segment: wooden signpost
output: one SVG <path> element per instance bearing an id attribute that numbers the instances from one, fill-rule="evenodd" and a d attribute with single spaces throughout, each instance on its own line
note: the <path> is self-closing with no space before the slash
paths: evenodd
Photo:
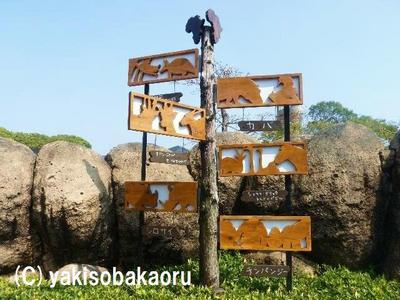
<path id="1" fill-rule="evenodd" d="M 129 59 L 128 80 L 128 86 L 142 85 L 148 83 L 156 83 L 196 78 L 198 77 L 198 68 L 199 62 L 198 49 L 191 49 L 188 50 L 166 53 Z"/>
<path id="2" fill-rule="evenodd" d="M 127 181 L 125 184 L 125 210 L 145 211 L 192 212 L 192 213 L 197 211 L 197 199 L 198 193 L 197 186 L 197 182 L 175 182 L 153 181 L 141 181 L 137 182 L 131 181 Z"/>
<path id="3" fill-rule="evenodd" d="M 131 92 L 130 94 L 128 124 L 128 129 L 148 132 L 179 137 L 183 137 L 192 139 L 201 140 L 205 140 L 205 113 L 204 109 L 199 108 L 186 105 L 180 103 L 142 94 Z"/>
<path id="4" fill-rule="evenodd" d="M 246 176 L 269 175 L 302 174 L 307 174 L 308 169 L 306 144 L 302 142 L 277 142 L 265 144 L 243 144 L 219 145 L 219 166 L 220 176 Z"/>
<path id="5" fill-rule="evenodd" d="M 250 265 L 244 267 L 242 274 L 247 276 L 254 277 L 286 277 L 291 269 L 289 266 L 283 265 L 256 265 L 252 266 Z"/>
<path id="6" fill-rule="evenodd" d="M 220 249 L 251 250 L 286 251 L 311 251 L 311 222 L 310 217 L 304 216 L 244 216 L 239 215 L 235 216 L 220 216 Z"/>
<path id="7" fill-rule="evenodd" d="M 189 164 L 189 153 L 165 152 L 167 151 L 151 150 L 153 151 L 149 151 L 150 157 L 150 162 L 154 162 L 170 164 L 187 165 Z"/>
<path id="8" fill-rule="evenodd" d="M 265 106 L 299 105 L 303 103 L 302 96 L 302 78 L 301 74 L 297 73 L 295 74 L 286 74 L 259 76 L 224 78 L 219 79 L 217 85 L 217 96 L 218 108 L 260 107 Z"/>
<path id="9" fill-rule="evenodd" d="M 242 201 L 247 202 L 253 202 L 272 201 L 283 201 L 287 195 L 289 193 L 288 192 L 284 190 L 280 190 L 270 189 L 265 188 L 261 190 L 248 190 L 243 192 L 241 197 Z"/>
<path id="10" fill-rule="evenodd" d="M 250 132 L 255 131 L 269 131 L 278 130 L 282 128 L 282 122 L 280 121 L 275 120 L 271 121 L 239 121 L 238 124 L 240 131 L 248 131 Z"/>

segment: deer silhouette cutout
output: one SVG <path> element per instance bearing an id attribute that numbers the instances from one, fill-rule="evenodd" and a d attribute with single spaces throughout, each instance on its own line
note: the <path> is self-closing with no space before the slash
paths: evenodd
<path id="1" fill-rule="evenodd" d="M 158 66 L 151 65 L 151 59 L 149 58 L 141 61 L 135 60 L 132 63 L 132 69 L 131 78 L 133 78 L 133 82 L 135 82 L 142 81 L 145 74 L 148 75 L 156 77 L 158 76 L 159 69 L 161 68 L 161 65 L 156 65 Z"/>
<path id="2" fill-rule="evenodd" d="M 245 77 L 239 77 L 235 78 L 224 78 L 218 80 L 218 102 L 220 106 L 238 105 L 241 97 L 249 103 L 252 104 L 262 104 L 263 102 L 261 97 L 259 88 L 255 82 L 249 78 Z"/>
<path id="3" fill-rule="evenodd" d="M 286 143 L 281 146 L 280 150 L 275 158 L 273 164 L 278 165 L 284 162 L 284 161 L 288 161 L 293 164 L 296 171 L 302 173 L 307 172 L 307 164 L 306 166 L 307 158 L 307 151 L 301 147 Z"/>
<path id="4" fill-rule="evenodd" d="M 190 134 L 195 137 L 203 137 L 205 132 L 205 123 L 204 112 L 197 109 L 194 109 L 193 111 L 186 113 L 180 122 L 180 125 L 184 126 L 188 126 L 190 131 Z M 200 119 L 194 119 L 195 117 L 199 112 L 200 114 Z"/>
<path id="5" fill-rule="evenodd" d="M 169 185 L 169 200 L 165 203 L 164 208 L 164 210 L 169 211 L 174 211 L 187 212 L 189 211 L 188 207 L 192 207 L 192 211 L 196 209 L 196 203 L 195 201 L 196 197 L 195 192 L 196 194 L 196 190 L 194 190 L 190 193 L 182 191 L 177 184 L 176 186 Z M 181 206 L 178 210 L 174 209 L 179 205 Z"/>
<path id="6" fill-rule="evenodd" d="M 245 157 L 244 151 L 242 150 L 240 151 L 236 150 L 236 154 L 235 157 L 226 157 L 222 159 L 221 164 L 221 172 L 225 174 L 238 173 L 242 173 L 243 171 L 243 161 Z"/>
<path id="7" fill-rule="evenodd" d="M 144 130 L 148 129 L 148 124 L 151 124 L 152 121 L 159 113 L 156 100 L 145 97 L 142 101 L 141 110 L 140 114 L 138 115 L 131 114 L 130 117 L 130 122 L 135 122 L 135 128 L 139 129 Z"/>
<path id="8" fill-rule="evenodd" d="M 175 127 L 173 123 L 174 118 L 177 114 L 178 113 L 173 110 L 173 104 L 171 103 L 165 102 L 163 107 L 161 108 L 157 107 L 156 109 L 160 112 L 160 116 L 161 120 L 160 125 L 166 132 L 175 132 Z"/>
<path id="9" fill-rule="evenodd" d="M 280 76 L 278 80 L 280 86 L 281 84 L 282 88 L 282 89 L 276 92 L 273 92 L 269 95 L 269 99 L 275 104 L 301 104 L 301 100 L 299 98 L 297 94 L 297 92 L 294 86 L 293 80 L 291 76 Z"/>
<path id="10" fill-rule="evenodd" d="M 172 78 L 175 76 L 186 76 L 190 74 L 194 75 L 196 74 L 196 70 L 188 59 L 184 58 L 176 58 L 171 62 L 169 63 L 167 59 L 163 60 L 164 64 L 165 65 L 161 68 L 160 73 L 168 72 L 168 78 Z"/>

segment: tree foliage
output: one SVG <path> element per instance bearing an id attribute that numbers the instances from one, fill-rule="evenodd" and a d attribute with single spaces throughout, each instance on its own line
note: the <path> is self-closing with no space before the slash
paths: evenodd
<path id="1" fill-rule="evenodd" d="M 77 136 L 71 135 L 62 135 L 48 136 L 43 134 L 33 133 L 13 132 L 6 129 L 0 127 L 0 137 L 8 138 L 24 144 L 36 152 L 42 147 L 46 144 L 51 142 L 58 141 L 66 141 L 77 144 L 82 145 L 88 148 L 91 148 L 91 144 L 83 138 Z"/>

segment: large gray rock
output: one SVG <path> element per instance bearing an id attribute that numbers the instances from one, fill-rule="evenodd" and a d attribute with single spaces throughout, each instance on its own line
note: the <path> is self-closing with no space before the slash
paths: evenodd
<path id="1" fill-rule="evenodd" d="M 125 211 L 124 206 L 124 183 L 127 181 L 141 181 L 141 152 L 142 144 L 138 143 L 129 143 L 114 147 L 105 158 L 112 168 L 112 175 L 118 227 L 118 249 L 119 263 L 125 267 L 129 267 L 138 262 L 139 212 Z M 171 239 L 160 236 L 156 237 L 152 236 L 144 236 L 145 253 L 148 262 L 155 262 L 154 258 L 162 259 L 162 261 L 168 261 L 169 256 L 173 262 L 177 258 L 180 260 L 189 256 L 195 251 L 197 242 L 194 238 L 176 236 Z M 187 167 L 183 165 L 174 165 L 148 162 L 146 170 L 146 180 L 163 181 L 193 181 L 192 177 L 189 173 Z M 170 226 L 191 227 L 195 232 L 198 228 L 197 219 L 197 214 L 157 213 L 145 212 L 145 224 L 153 226 Z M 148 145 L 148 150 L 152 150 L 156 149 L 165 151 L 169 150 L 152 145 Z M 162 255 L 160 255 L 160 249 L 162 249 Z"/>
<path id="2" fill-rule="evenodd" d="M 381 173 L 381 166 L 378 153 L 384 148 L 380 139 L 372 132 L 364 126 L 351 123 L 337 125 L 314 136 L 308 144 L 309 175 L 294 176 L 293 210 L 296 215 L 311 215 L 312 223 L 313 250 L 311 256 L 319 262 L 331 264 L 341 264 L 350 267 L 361 267 L 373 261 L 376 248 L 381 238 L 383 230 L 384 200 L 380 195 L 379 188 Z"/>
<path id="3" fill-rule="evenodd" d="M 43 263 L 46 270 L 55 270 L 68 263 L 89 263 L 105 265 L 111 264 L 113 259 L 112 236 L 114 229 L 111 183 L 111 169 L 101 156 L 93 151 L 82 146 L 66 142 L 54 142 L 44 146 L 39 152 L 35 170 L 33 208 L 33 222 L 42 240 L 44 252 Z"/>
<path id="4" fill-rule="evenodd" d="M 400 279 L 400 130 L 392 140 L 389 148 L 390 152 L 384 164 L 384 170 L 387 177 L 384 183 L 384 188 L 389 201 L 388 208 L 385 231 L 385 240 L 383 246 L 385 256 L 383 260 L 384 273 L 389 277 L 392 278 Z"/>
<path id="5" fill-rule="evenodd" d="M 234 210 L 238 211 L 237 207 L 240 203 L 240 199 L 241 193 L 246 186 L 249 179 L 244 177 L 234 176 L 236 177 L 218 177 L 219 210 L 220 214 L 231 214 Z M 216 134 L 216 141 L 217 145 L 232 144 L 257 143 L 257 140 L 250 136 L 239 132 L 224 132 Z M 200 154 L 198 146 L 194 146 L 190 153 L 190 162 L 189 169 L 193 177 L 197 180 L 199 179 L 201 168 Z"/>
<path id="6" fill-rule="evenodd" d="M 36 157 L 32 151 L 24 145 L 8 139 L 0 138 L 0 168 L 1 172 L 0 181 L 0 273 L 5 273 L 14 271 L 17 265 L 32 265 L 40 254 L 40 249 L 37 237 L 31 234 L 30 217 L 31 194 L 33 183 L 33 171 Z"/>

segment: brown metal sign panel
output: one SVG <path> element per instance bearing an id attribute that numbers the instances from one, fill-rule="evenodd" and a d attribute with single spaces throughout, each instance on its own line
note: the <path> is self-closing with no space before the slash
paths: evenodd
<path id="1" fill-rule="evenodd" d="M 220 216 L 220 249 L 255 250 L 284 251 L 311 251 L 311 222 L 310 217 L 306 216 Z"/>
<path id="2" fill-rule="evenodd" d="M 268 189 L 265 189 L 261 190 L 248 190 L 243 192 L 241 197 L 242 201 L 247 202 L 252 202 L 271 201 L 280 201 L 284 200 L 287 194 L 287 191 L 283 190 Z"/>
<path id="3" fill-rule="evenodd" d="M 307 153 L 307 145 L 303 142 L 277 142 L 265 144 L 228 144 L 219 146 L 219 176 L 247 176 L 270 175 L 306 174 L 308 173 Z"/>
<path id="4" fill-rule="evenodd" d="M 165 151 L 151 150 L 153 151 L 149 151 L 150 156 L 149 160 L 151 161 L 149 162 L 154 162 L 171 164 L 188 165 L 189 163 L 189 154 L 187 153 L 167 152 Z"/>
<path id="5" fill-rule="evenodd" d="M 223 78 L 217 80 L 217 100 L 218 108 L 260 107 L 265 106 L 299 105 L 303 104 L 302 93 L 302 76 L 299 72 L 294 74 L 286 74 L 258 76 Z"/>
<path id="6" fill-rule="evenodd" d="M 285 265 L 252 265 L 254 266 L 248 265 L 250 266 L 244 266 L 244 268 L 242 274 L 246 276 L 257 277 L 286 277 L 290 270 L 290 267 Z"/>
<path id="7" fill-rule="evenodd" d="M 205 110 L 200 108 L 194 107 L 171 101 L 143 94 L 131 92 L 129 98 L 128 129 L 154 133 L 200 140 L 205 140 Z"/>
<path id="8" fill-rule="evenodd" d="M 128 86 L 142 85 L 148 83 L 155 83 L 180 80 L 189 79 L 198 77 L 198 68 L 199 62 L 198 49 L 192 49 L 180 51 L 160 54 L 129 59 L 128 80 Z"/>
<path id="9" fill-rule="evenodd" d="M 240 131 L 270 131 L 282 129 L 282 123 L 283 122 L 274 120 L 275 121 L 239 121 L 238 124 Z"/>
<path id="10" fill-rule="evenodd" d="M 197 182 L 174 182 L 152 181 L 137 181 L 139 182 L 129 181 L 125 183 L 125 210 L 145 211 L 192 212 L 197 212 Z"/>

